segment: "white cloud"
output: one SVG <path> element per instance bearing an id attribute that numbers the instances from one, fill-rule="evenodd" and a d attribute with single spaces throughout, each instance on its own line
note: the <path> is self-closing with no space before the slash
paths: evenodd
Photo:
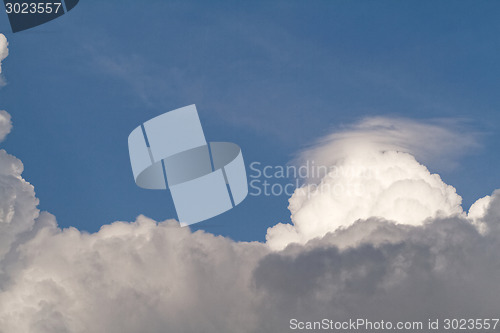
<path id="1" fill-rule="evenodd" d="M 8 55 L 8 43 L 6 37 L 2 34 L 0 34 L 0 86 L 4 85 L 5 83 L 1 75 L 2 73 L 2 62 Z"/>
<path id="2" fill-rule="evenodd" d="M 3 141 L 7 134 L 9 134 L 12 127 L 10 115 L 6 112 L 0 109 L 0 142 Z M 4 83 L 1 75 L 2 73 L 2 62 L 8 55 L 8 47 L 7 49 L 8 44 L 7 40 L 3 34 L 0 34 L 0 88 Z"/>
<path id="3" fill-rule="evenodd" d="M 483 235 L 488 231 L 487 224 L 484 220 L 490 206 L 492 202 L 492 196 L 485 196 L 474 203 L 470 208 L 467 216 Z"/>
<path id="4" fill-rule="evenodd" d="M 10 114 L 3 110 L 0 110 L 0 142 L 4 140 L 6 136 L 11 132 L 12 126 L 11 118 Z"/>
<path id="5" fill-rule="evenodd" d="M 422 121 L 400 118 L 378 117 L 367 117 L 352 125 L 342 127 L 333 133 L 322 138 L 313 146 L 301 152 L 296 162 L 301 163 L 307 160 L 314 161 L 319 165 L 334 165 L 346 157 L 351 157 L 355 155 L 362 155 L 367 151 L 394 151 L 410 153 L 422 162 L 440 169 L 452 167 L 456 164 L 456 159 L 473 149 L 478 147 L 477 138 L 477 133 L 463 126 L 463 122 L 441 119 Z M 319 179 L 311 179 L 312 182 Z"/>
<path id="6" fill-rule="evenodd" d="M 290 318 L 302 320 L 365 318 L 372 320 L 421 320 L 426 323 L 428 318 L 474 318 L 497 317 L 500 304 L 498 281 L 500 274 L 500 191 L 478 202 L 467 215 L 461 211 L 459 196 L 436 175 L 432 174 L 408 153 L 364 149 L 363 154 L 348 154 L 333 163 L 345 166 L 354 163 L 373 171 L 369 177 L 332 177 L 322 183 L 355 181 L 367 187 L 365 194 L 354 199 L 345 192 L 337 194 L 321 190 L 306 197 L 304 189 L 297 191 L 291 201 L 291 210 L 295 225 L 274 233 L 268 244 L 235 242 L 227 238 L 179 227 L 176 221 L 156 222 L 141 215 L 133 223 L 117 222 L 103 226 L 99 232 L 90 235 L 73 228 L 59 229 L 54 216 L 36 209 L 38 203 L 32 186 L 22 178 L 22 162 L 0 150 L 0 333 L 161 332 L 287 332 Z M 299 236 L 301 244 L 289 243 L 294 232 Z M 7 133 L 10 122 L 0 122 L 0 129 Z M 481 233 L 472 222 L 486 226 Z M 283 251 L 271 250 L 284 245 L 289 244 Z"/>
<path id="7" fill-rule="evenodd" d="M 21 235 L 32 228 L 34 224 L 34 220 L 38 215 L 38 210 L 36 207 L 38 203 L 38 199 L 36 199 L 33 187 L 21 177 L 23 170 L 23 166 L 22 162 L 2 149 L 0 152 L 0 263 L 10 251 L 12 246 L 22 238 Z M 0 110 L 0 143 L 9 134 L 12 128 L 11 115 L 5 111 Z M 1 61 L 8 56 L 7 41 L 4 35 L 0 34 L 0 74 L 1 76 Z M 2 275 L 3 267 L 0 265 L 0 278 Z M 0 85 L 3 83 L 0 76 Z"/>
<path id="8" fill-rule="evenodd" d="M 322 139 L 318 145 L 302 152 L 298 160 L 318 170 L 323 164 L 329 167 L 329 173 L 318 182 L 316 178 L 306 179 L 306 186 L 296 190 L 288 202 L 293 225 L 279 224 L 268 230 L 267 239 L 270 246 L 275 249 L 281 249 L 293 242 L 305 243 L 309 240 L 340 228 L 350 226 L 358 220 L 373 217 L 381 218 L 401 224 L 422 225 L 428 218 L 447 217 L 463 214 L 461 205 L 462 199 L 453 187 L 445 184 L 437 174 L 432 174 L 424 165 L 420 164 L 410 152 L 417 152 L 419 156 L 451 158 L 456 150 L 462 150 L 476 145 L 474 136 L 460 135 L 448 127 L 440 127 L 434 124 L 403 119 L 369 118 L 349 128 Z M 320 173 L 312 170 L 308 173 L 315 176 Z"/>

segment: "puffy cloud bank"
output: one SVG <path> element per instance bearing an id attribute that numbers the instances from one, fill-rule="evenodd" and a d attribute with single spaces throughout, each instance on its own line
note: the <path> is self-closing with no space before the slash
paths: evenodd
<path id="1" fill-rule="evenodd" d="M 297 190 L 290 200 L 292 224 L 275 226 L 268 231 L 268 243 L 242 243 L 200 231 L 192 232 L 172 220 L 159 223 L 140 215 L 135 222 L 117 222 L 104 226 L 97 233 L 89 234 L 73 228 L 60 229 L 53 215 L 38 211 L 34 189 L 22 176 L 23 164 L 1 149 L 0 156 L 0 333 L 119 332 L 288 332 L 291 318 L 303 321 L 357 319 L 427 322 L 427 318 L 496 318 L 500 307 L 500 224 L 500 191 L 480 200 L 465 214 L 455 190 L 416 161 L 409 150 L 399 150 L 398 143 L 385 138 L 394 145 L 391 150 L 360 141 L 354 147 L 364 147 L 361 155 L 355 149 L 334 160 L 333 165 L 346 169 L 355 165 L 361 173 L 336 173 L 326 176 L 318 184 L 360 184 L 361 192 L 337 191 L 334 186 L 310 186 Z M 9 114 L 1 113 L 0 133 L 8 133 L 11 127 Z"/>

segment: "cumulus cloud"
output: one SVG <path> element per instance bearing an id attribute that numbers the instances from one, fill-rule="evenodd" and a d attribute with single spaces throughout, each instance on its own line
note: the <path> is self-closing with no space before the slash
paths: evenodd
<path id="1" fill-rule="evenodd" d="M 427 322 L 427 318 L 480 318 L 495 316 L 494 312 L 498 309 L 500 292 L 497 281 L 500 272 L 498 255 L 498 233 L 482 237 L 467 219 L 459 218 L 435 219 L 420 227 L 397 225 L 393 223 L 374 219 L 359 221 L 350 227 L 310 242 L 305 246 L 290 246 L 284 251 L 270 254 L 261 260 L 254 273 L 256 284 L 263 293 L 272 295 L 263 312 L 262 321 L 268 323 L 270 327 L 279 327 L 279 321 L 287 317 L 296 317 L 305 320 L 312 318 L 317 319 L 334 317 L 339 320 L 359 317 L 373 320 L 382 319 L 393 321 L 414 320 Z M 499 204 L 498 192 L 495 196 L 495 206 Z M 498 226 L 498 219 L 487 221 Z"/>
<path id="2" fill-rule="evenodd" d="M 286 332 L 291 318 L 307 321 L 328 318 L 339 320 L 361 317 L 373 320 L 413 321 L 450 316 L 480 317 L 493 316 L 500 305 L 497 279 L 500 273 L 499 238 L 500 192 L 493 194 L 480 219 L 490 227 L 483 236 L 464 215 L 432 219 L 421 226 L 401 225 L 379 218 L 359 220 L 348 227 L 330 232 L 305 244 L 292 244 L 282 251 L 272 251 L 266 244 L 237 242 L 200 231 L 194 233 L 172 220 L 159 223 L 142 216 L 132 223 L 118 222 L 104 226 L 98 233 L 88 234 L 73 228 L 59 229 L 54 217 L 46 213 L 34 214 L 36 202 L 31 195 L 15 198 L 9 215 L 22 217 L 17 222 L 23 226 L 16 232 L 2 233 L 12 246 L 1 262 L 2 271 L 0 289 L 0 332 L 166 332 Z M 11 176 L 19 180 L 1 188 L 13 188 L 10 198 L 27 186 L 20 178 L 11 156 L 2 154 L 0 160 L 8 163 Z"/>
<path id="3" fill-rule="evenodd" d="M 254 294 L 251 287 L 252 270 L 265 251 L 264 244 L 240 244 L 227 239 L 200 232 L 192 233 L 186 228 L 180 228 L 176 221 L 167 221 L 159 224 L 141 215 L 134 223 L 117 222 L 102 228 L 98 233 L 90 235 L 71 229 L 61 230 L 53 225 L 42 230 L 29 242 L 20 247 L 18 261 L 22 268 L 11 268 L 15 271 L 5 291 L 0 294 L 0 331 L 5 332 L 211 332 L 238 332 L 242 326 L 245 330 L 257 330 L 258 324 Z"/>
<path id="4" fill-rule="evenodd" d="M 8 55 L 8 43 L 6 37 L 2 34 L 0 34 L 0 86 L 4 85 L 5 83 L 1 75 L 2 75 L 2 62 Z"/>
<path id="5" fill-rule="evenodd" d="M 405 119 L 369 118 L 346 129 L 322 139 L 319 144 L 301 153 L 298 159 L 309 166 L 308 174 L 313 176 L 306 180 L 306 186 L 297 189 L 289 201 L 289 207 L 293 224 L 279 224 L 268 230 L 267 241 L 274 249 L 282 249 L 292 242 L 304 243 L 311 239 L 324 236 L 328 232 L 351 225 L 358 220 L 378 217 L 401 224 L 421 225 L 429 218 L 462 215 L 461 199 L 454 188 L 444 183 L 438 174 L 433 174 L 412 155 L 450 157 L 456 155 L 452 152 L 477 145 L 474 135 L 460 135 L 448 127 L 440 127 L 435 124 Z M 321 173 L 324 177 L 318 181 L 315 177 Z M 323 165 L 328 167 L 324 173 L 315 170 L 324 170 Z M 426 149 L 431 152 L 425 154 Z"/>
<path id="6" fill-rule="evenodd" d="M 270 230 L 268 243 L 238 242 L 201 231 L 193 232 L 172 220 L 159 223 L 141 215 L 133 222 L 117 222 L 103 226 L 99 232 L 90 234 L 72 228 L 60 229 L 53 215 L 38 211 L 34 189 L 22 176 L 22 162 L 0 150 L 0 333 L 161 332 L 288 332 L 290 319 L 312 321 L 327 318 L 334 320 L 364 318 L 375 321 L 422 321 L 426 324 L 428 318 L 495 318 L 500 304 L 498 280 L 500 273 L 500 190 L 478 201 L 466 215 L 463 211 L 456 191 L 418 162 L 408 151 L 379 149 L 372 145 L 372 149 L 363 148 L 363 154 L 352 153 L 332 162 L 338 166 L 362 165 L 366 176 L 339 174 L 326 176 L 319 184 L 354 182 L 363 186 L 364 192 L 354 197 L 346 191 L 332 192 L 334 187 L 307 187 L 297 190 L 290 202 L 293 225 L 278 225 Z M 6 133 L 10 130 L 10 122 L 0 122 L 0 129 Z"/>
<path id="7" fill-rule="evenodd" d="M 10 114 L 3 110 L 0 110 L 0 142 L 4 140 L 6 136 L 11 132 L 12 126 L 11 118 Z"/>
<path id="8" fill-rule="evenodd" d="M 10 251 L 11 247 L 20 237 L 24 232 L 30 230 L 34 224 L 39 212 L 37 208 L 38 200 L 35 196 L 34 187 L 24 180 L 21 176 L 24 167 L 20 160 L 1 149 L 0 152 L 0 263 Z M 5 111 L 0 111 L 0 142 L 10 133 L 12 126 L 10 114 Z M 0 278 L 2 275 L 2 271 L 3 267 L 0 264 Z"/>
<path id="9" fill-rule="evenodd" d="M 3 141 L 6 136 L 10 131 L 12 127 L 10 115 L 6 111 L 0 110 L 0 142 Z M 8 47 L 7 49 L 8 44 L 7 40 L 3 34 L 0 34 L 0 88 L 4 83 L 2 76 L 2 62 L 8 55 Z"/>

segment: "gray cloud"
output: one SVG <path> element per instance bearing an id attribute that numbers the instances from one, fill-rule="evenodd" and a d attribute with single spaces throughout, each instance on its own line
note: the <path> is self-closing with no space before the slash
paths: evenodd
<path id="1" fill-rule="evenodd" d="M 299 318 L 306 320 L 329 318 L 344 320 L 351 318 L 368 318 L 374 320 L 426 320 L 430 318 L 479 318 L 493 316 L 500 305 L 499 297 L 500 293 L 497 281 L 500 271 L 498 255 L 498 234 L 483 236 L 465 219 L 435 219 L 420 227 L 404 226 L 378 220 L 360 221 L 350 227 L 311 242 L 305 246 L 291 246 L 282 252 L 271 254 L 261 260 L 254 273 L 258 289 L 271 296 L 266 304 L 268 311 L 263 311 L 263 322 L 270 323 L 270 327 L 277 327 L 286 317 Z M 342 249 L 345 239 L 361 238 L 361 239 Z M 500 196 L 496 193 L 492 207 L 499 205 Z M 490 223 L 498 226 L 497 218 Z M 279 309 L 278 315 L 271 309 Z"/>

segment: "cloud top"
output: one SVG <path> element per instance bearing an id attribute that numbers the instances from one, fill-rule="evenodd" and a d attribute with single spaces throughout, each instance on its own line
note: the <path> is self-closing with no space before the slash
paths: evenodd
<path id="1" fill-rule="evenodd" d="M 363 154 L 368 151 L 393 151 L 410 153 L 423 163 L 430 164 L 438 168 L 446 168 L 454 165 L 457 159 L 472 149 L 479 147 L 477 133 L 467 128 L 464 123 L 456 120 L 437 119 L 433 120 L 418 120 L 402 118 L 380 117 L 367 117 L 352 125 L 344 126 L 319 140 L 312 146 L 300 152 L 296 160 L 297 164 L 313 160 L 319 165 L 333 165 L 350 156 Z M 318 181 L 318 179 L 311 179 L 311 181 Z"/>
<path id="2" fill-rule="evenodd" d="M 440 157 L 450 159 L 463 150 L 477 145 L 474 134 L 460 135 L 451 127 L 450 123 L 441 126 L 435 123 L 403 119 L 394 119 L 379 117 L 366 119 L 320 140 L 318 144 L 301 153 L 298 160 L 311 167 L 327 166 L 328 173 L 321 179 L 306 179 L 306 185 L 296 190 L 289 200 L 292 224 L 279 224 L 269 229 L 266 238 L 269 245 L 275 249 L 281 249 L 294 242 L 304 243 L 312 239 L 351 225 L 361 219 L 380 218 L 400 224 L 415 225 L 423 225 L 428 218 L 449 217 L 463 214 L 461 205 L 462 199 L 456 192 L 455 188 L 444 183 L 438 174 L 433 174 L 410 153 L 416 152 L 418 155 L 432 159 Z M 316 175 L 320 173 L 313 171 L 309 174 Z"/>

